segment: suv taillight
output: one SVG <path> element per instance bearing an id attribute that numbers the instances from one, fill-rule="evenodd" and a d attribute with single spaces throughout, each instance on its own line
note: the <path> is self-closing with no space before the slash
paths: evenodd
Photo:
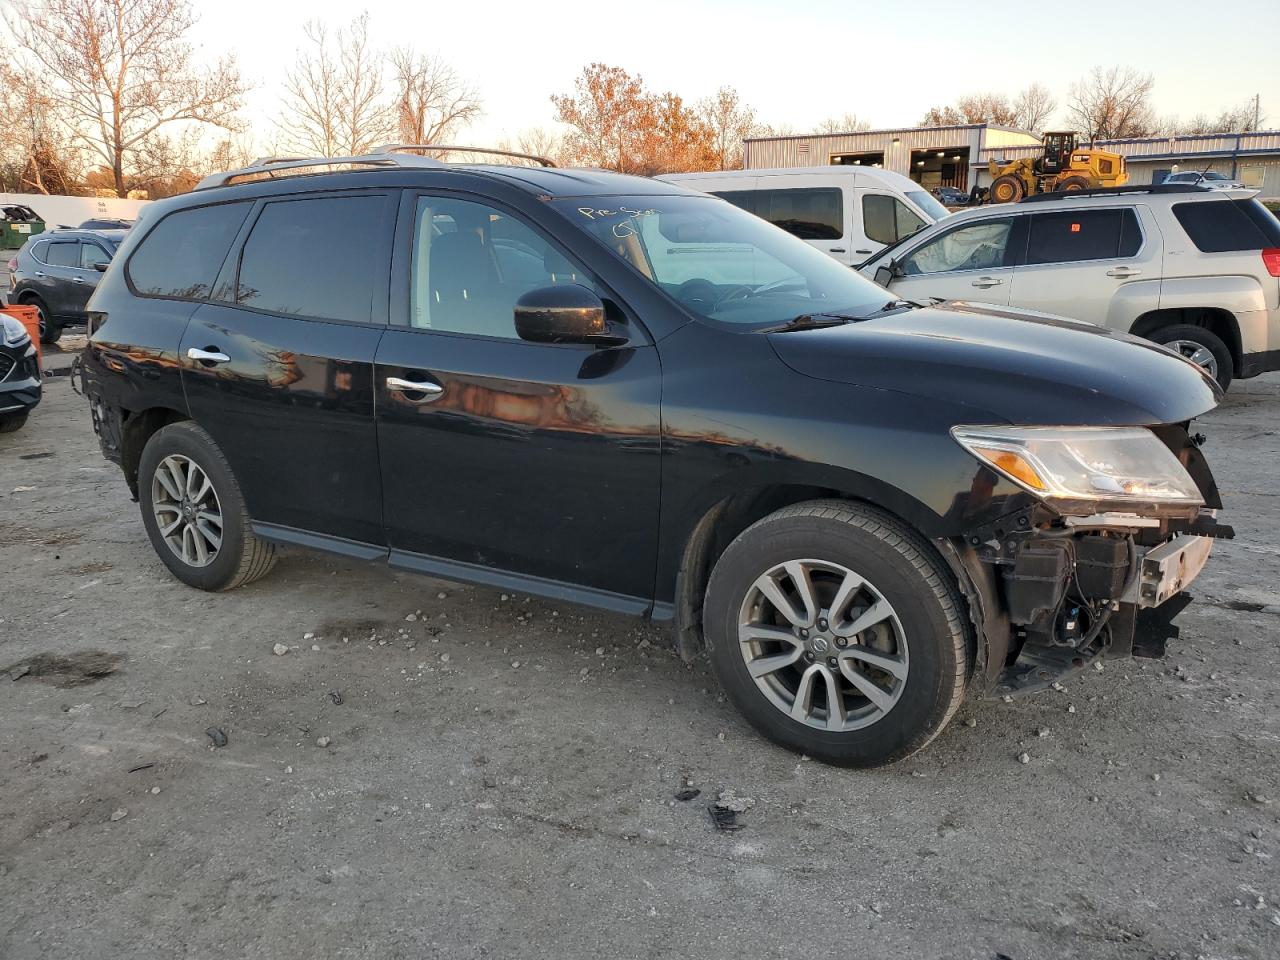
<path id="1" fill-rule="evenodd" d="M 1263 249 L 1261 254 L 1265 267 L 1270 275 L 1274 277 L 1280 277 L 1280 248 Z"/>
<path id="2" fill-rule="evenodd" d="M 17 268 L 18 261 L 16 257 L 9 259 L 7 264 L 7 268 L 10 273 L 13 273 Z"/>

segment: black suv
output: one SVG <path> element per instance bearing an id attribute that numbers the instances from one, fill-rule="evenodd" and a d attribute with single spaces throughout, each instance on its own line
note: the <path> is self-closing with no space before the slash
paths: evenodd
<path id="1" fill-rule="evenodd" d="M 65 326 L 85 323 L 86 304 L 125 234 L 124 230 L 61 229 L 41 234 L 27 241 L 10 264 L 10 287 L 7 297 L 9 303 L 35 306 L 39 312 L 42 343 L 56 343 Z"/>
<path id="2" fill-rule="evenodd" d="M 11 315 L 0 313 L 0 433 L 14 432 L 24 426 L 32 409 L 41 401 L 42 387 L 37 351 L 23 323 Z"/>
<path id="3" fill-rule="evenodd" d="M 656 181 L 587 170 L 444 164 L 407 152 L 274 164 L 211 177 L 192 193 L 148 206 L 93 296 L 83 380 L 104 454 L 122 467 L 156 551 L 177 579 L 205 590 L 226 590 L 266 574 L 277 544 L 303 545 L 429 574 L 603 607 L 668 622 L 684 656 L 705 648 L 727 693 L 759 731 L 785 746 L 835 762 L 866 766 L 901 759 L 928 743 L 948 722 L 964 695 L 1032 691 L 1105 657 L 1131 654 L 1138 611 L 1151 621 L 1139 635 L 1151 653 L 1219 535 L 1217 489 L 1187 423 L 1216 404 L 1221 392 L 1197 367 L 1155 345 L 1093 326 L 965 304 L 903 302 L 790 235 L 724 201 Z"/>

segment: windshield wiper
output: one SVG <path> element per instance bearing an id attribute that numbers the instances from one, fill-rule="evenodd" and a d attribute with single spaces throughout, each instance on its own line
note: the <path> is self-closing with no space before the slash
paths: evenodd
<path id="1" fill-rule="evenodd" d="M 858 321 L 866 318 L 842 314 L 830 313 L 812 313 L 799 315 L 784 323 L 772 327 L 764 328 L 759 332 L 768 333 L 779 333 L 822 328 L 841 325 Z"/>

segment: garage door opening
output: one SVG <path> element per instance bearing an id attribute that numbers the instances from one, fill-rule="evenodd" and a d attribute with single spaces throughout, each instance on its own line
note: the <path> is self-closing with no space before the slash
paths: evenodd
<path id="1" fill-rule="evenodd" d="M 884 164 L 884 152 L 872 152 L 837 154 L 831 155 L 830 161 L 832 165 L 857 165 L 878 168 L 882 168 Z"/>
<path id="2" fill-rule="evenodd" d="M 951 187 L 961 190 L 968 190 L 968 146 L 912 150 L 910 162 L 910 177 L 929 191 L 939 187 Z"/>

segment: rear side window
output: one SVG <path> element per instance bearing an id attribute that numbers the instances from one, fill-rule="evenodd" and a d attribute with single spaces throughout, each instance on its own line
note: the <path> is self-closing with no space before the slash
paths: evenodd
<path id="1" fill-rule="evenodd" d="M 799 238 L 810 240 L 836 240 L 842 238 L 844 220 L 842 191 L 838 188 L 796 188 L 754 191 L 754 213 Z M 744 206 L 739 202 L 734 205 Z"/>
<path id="2" fill-rule="evenodd" d="M 896 198 L 885 194 L 865 194 L 862 203 L 864 233 L 870 240 L 884 244 L 891 244 L 918 231 L 925 225 L 924 221 L 902 202 Z"/>
<path id="3" fill-rule="evenodd" d="M 1101 210 L 1083 210 L 1036 214 L 1031 219 L 1025 263 L 1030 264 L 1064 263 L 1133 256 L 1140 247 L 1142 237 L 1135 212 L 1130 207 Z"/>
<path id="4" fill-rule="evenodd" d="M 756 194 L 752 191 L 715 191 L 713 194 L 746 211 L 752 213 L 756 213 L 755 202 L 754 198 Z"/>
<path id="5" fill-rule="evenodd" d="M 205 299 L 234 238 L 251 206 L 250 201 L 176 211 L 163 218 L 143 240 L 126 265 L 126 274 L 136 292 L 145 296 L 185 299 Z"/>
<path id="6" fill-rule="evenodd" d="M 80 259 L 79 242 L 55 242 L 50 244 L 45 253 L 45 262 L 52 266 L 79 267 Z"/>
<path id="7" fill-rule="evenodd" d="M 92 270 L 96 264 L 109 262 L 111 255 L 95 243 L 87 242 L 81 244 L 81 252 L 80 267 Z"/>
<path id="8" fill-rule="evenodd" d="M 320 197 L 267 203 L 244 244 L 239 270 L 236 301 L 240 305 L 269 312 L 325 319 L 370 322 L 373 296 L 375 259 L 382 246 L 383 213 L 387 199 L 381 195 L 350 197 Z"/>
<path id="9" fill-rule="evenodd" d="M 1280 247 L 1280 221 L 1254 198 L 1240 200 L 1214 200 L 1174 204 L 1172 209 L 1175 217 L 1200 252 L 1228 252 L 1257 250 Z"/>

